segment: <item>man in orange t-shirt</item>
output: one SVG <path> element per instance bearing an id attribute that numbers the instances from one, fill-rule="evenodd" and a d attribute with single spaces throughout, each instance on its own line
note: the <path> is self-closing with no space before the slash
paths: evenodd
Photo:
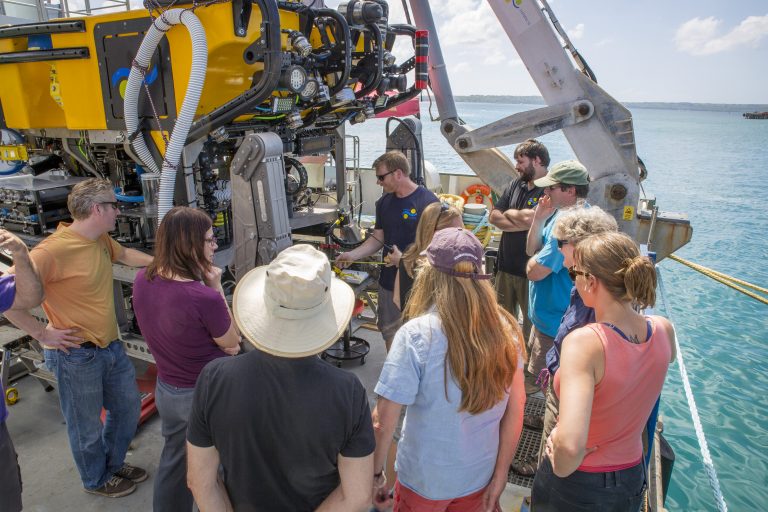
<path id="1" fill-rule="evenodd" d="M 61 223 L 56 232 L 33 249 L 30 256 L 37 268 L 46 294 L 42 306 L 49 320 L 47 325 L 41 324 L 27 311 L 13 311 L 5 313 L 8 319 L 40 342 L 44 348 L 46 364 L 57 377 L 62 412 L 66 420 L 71 449 L 86 492 L 111 497 L 124 496 L 134 491 L 137 483 L 148 478 L 145 470 L 124 463 L 126 452 L 135 432 L 140 412 L 140 400 L 135 378 L 135 370 L 118 338 L 118 329 L 114 309 L 112 262 L 118 262 L 131 266 L 144 266 L 153 260 L 150 256 L 133 249 L 124 248 L 107 235 L 115 226 L 118 209 L 111 182 L 93 177 L 77 184 L 68 197 L 68 208 L 74 219 L 72 224 Z M 102 407 L 107 411 L 103 428 L 100 419 Z"/>

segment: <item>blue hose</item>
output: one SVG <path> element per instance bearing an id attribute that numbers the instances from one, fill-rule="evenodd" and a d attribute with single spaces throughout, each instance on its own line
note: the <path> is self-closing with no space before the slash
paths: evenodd
<path id="1" fill-rule="evenodd" d="M 117 201 L 132 203 L 137 203 L 144 202 L 144 198 L 143 195 L 139 196 L 130 196 L 124 195 L 119 193 L 121 189 L 116 187 L 114 191 Z"/>

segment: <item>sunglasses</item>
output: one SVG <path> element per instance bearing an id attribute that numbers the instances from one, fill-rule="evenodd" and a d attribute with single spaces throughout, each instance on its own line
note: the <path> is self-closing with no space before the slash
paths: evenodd
<path id="1" fill-rule="evenodd" d="M 571 266 L 568 270 L 568 273 L 570 277 L 573 281 L 575 281 L 577 276 L 580 275 L 586 278 L 587 277 L 591 276 L 592 275 L 588 272 L 576 269 L 575 266 Z"/>
<path id="2" fill-rule="evenodd" d="M 563 245 L 566 245 L 571 243 L 569 240 L 565 239 L 556 239 L 558 249 L 562 249 Z"/>
<path id="3" fill-rule="evenodd" d="M 376 174 L 376 178 L 377 182 L 383 182 L 386 177 L 387 176 L 397 171 L 397 169 L 396 169 L 380 175 L 378 174 Z"/>

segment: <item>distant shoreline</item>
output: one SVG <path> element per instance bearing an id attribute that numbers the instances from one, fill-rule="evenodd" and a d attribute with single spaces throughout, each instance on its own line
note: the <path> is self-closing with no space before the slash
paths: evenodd
<path id="1" fill-rule="evenodd" d="M 730 112 L 736 112 L 740 113 L 761 111 L 768 111 L 768 104 L 730 104 L 708 103 L 678 102 L 621 102 L 628 108 L 664 109 L 671 110 L 684 110 Z M 455 102 L 484 103 L 523 104 L 540 105 L 545 105 L 543 98 L 536 96 L 478 95 L 471 95 L 467 96 L 455 96 Z"/>

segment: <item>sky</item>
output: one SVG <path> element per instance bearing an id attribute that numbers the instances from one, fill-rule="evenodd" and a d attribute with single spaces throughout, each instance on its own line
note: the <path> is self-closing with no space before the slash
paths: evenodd
<path id="1" fill-rule="evenodd" d="M 704 103 L 768 103 L 768 0 L 676 0 L 672 1 L 604 0 L 550 0 L 550 5 L 574 44 L 593 70 L 602 88 L 621 101 L 699 102 Z M 495 95 L 540 95 L 486 0 L 432 0 L 431 4 L 454 95 L 484 94 Z M 390 0 L 390 23 L 405 23 L 401 0 Z M 341 0 L 326 0 L 326 5 L 335 8 Z M 141 1 L 131 0 L 132 6 L 141 7 Z M 69 0 L 73 5 L 82 0 Z"/>
<path id="2" fill-rule="evenodd" d="M 768 103 L 768 0 L 677 0 L 666 2 L 615 0 L 550 0 L 550 5 L 574 44 L 593 70 L 602 88 L 621 101 L 652 101 L 718 103 Z M 454 94 L 540 95 L 486 0 L 435 0 L 431 5 Z M 401 0 L 390 0 L 391 21 L 404 22 Z M 338 0 L 326 0 L 328 6 L 338 5 Z"/>

